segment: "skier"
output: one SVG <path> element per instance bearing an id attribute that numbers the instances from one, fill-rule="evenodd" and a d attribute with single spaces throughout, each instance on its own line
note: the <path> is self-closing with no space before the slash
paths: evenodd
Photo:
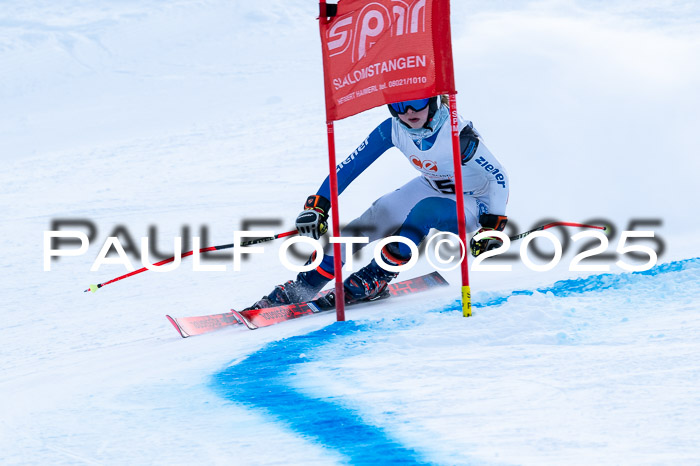
<path id="1" fill-rule="evenodd" d="M 419 245 L 432 228 L 457 234 L 457 226 L 452 139 L 447 96 L 437 96 L 429 98 L 388 104 L 392 117 L 382 122 L 350 156 L 338 165 L 337 173 L 339 194 L 380 156 L 391 147 L 397 147 L 420 174 L 398 189 L 379 198 L 359 217 L 348 224 L 341 236 L 367 236 L 370 242 L 393 235 L 403 236 Z M 486 147 L 472 123 L 459 117 L 460 145 L 467 231 L 504 230 L 507 220 L 505 213 L 509 190 L 509 181 L 506 171 Z M 333 255 L 327 253 L 318 268 L 297 274 L 296 279 L 277 286 L 266 296 L 249 308 L 263 308 L 311 300 L 334 276 Z M 345 302 L 377 299 L 399 272 L 386 271 L 373 259 L 369 264 L 344 280 Z M 309 196 L 295 223 L 299 234 L 318 239 L 328 230 L 327 220 L 330 207 L 330 186 L 328 176 L 315 194 Z M 407 263 L 412 256 L 408 245 L 392 241 L 381 250 L 381 257 L 387 264 L 397 266 Z M 472 237 L 469 248 L 473 256 L 500 246 L 502 242 L 497 237 L 487 237 L 477 242 Z M 356 244 L 352 253 L 356 252 L 365 244 Z M 313 255 L 306 264 L 313 262 Z M 345 257 L 344 246 L 341 257 Z"/>

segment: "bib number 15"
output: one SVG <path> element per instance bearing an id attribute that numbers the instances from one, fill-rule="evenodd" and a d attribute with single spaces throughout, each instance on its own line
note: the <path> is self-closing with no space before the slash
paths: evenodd
<path id="1" fill-rule="evenodd" d="M 453 181 L 448 179 L 443 179 L 441 180 L 430 180 L 432 185 L 438 191 L 444 194 L 456 194 L 455 185 Z"/>

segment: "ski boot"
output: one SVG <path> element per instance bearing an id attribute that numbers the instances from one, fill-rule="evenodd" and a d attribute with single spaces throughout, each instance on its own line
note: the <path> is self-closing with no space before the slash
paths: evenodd
<path id="1" fill-rule="evenodd" d="M 358 271 L 352 274 L 344 281 L 345 303 L 352 303 L 362 301 L 371 301 L 383 298 L 388 294 L 387 286 L 389 282 L 398 276 L 399 272 L 392 272 L 384 269 L 373 259 L 369 264 Z M 410 253 L 408 257 L 403 256 L 399 253 L 397 243 L 391 243 L 382 249 L 381 256 L 386 264 L 394 266 L 398 266 L 406 264 L 410 259 Z"/>
<path id="2" fill-rule="evenodd" d="M 299 273 L 295 280 L 290 280 L 282 284 L 276 286 L 271 293 L 265 296 L 251 306 L 244 309 L 245 310 L 266 308 L 307 301 L 312 299 L 330 280 L 315 269 L 308 271 Z"/>

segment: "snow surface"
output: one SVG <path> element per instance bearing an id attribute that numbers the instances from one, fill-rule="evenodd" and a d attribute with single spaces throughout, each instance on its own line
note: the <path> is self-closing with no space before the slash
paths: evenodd
<path id="1" fill-rule="evenodd" d="M 186 224 L 193 235 L 206 225 L 210 244 L 227 244 L 246 219 L 280 219 L 275 231 L 288 230 L 301 204 L 327 173 L 320 53 L 314 1 L 229 2 L 216 0 L 48 2 L 4 2 L 0 11 L 0 204 L 3 214 L 0 355 L 0 464 L 319 464 L 356 463 L 520 464 L 700 464 L 700 263 L 698 199 L 700 76 L 700 9 L 690 1 L 638 2 L 451 2 L 459 112 L 473 121 L 512 178 L 509 214 L 522 231 L 547 218 L 574 221 L 605 218 L 623 230 L 632 218 L 661 219 L 655 233 L 667 244 L 658 266 L 647 273 L 629 275 L 611 262 L 610 274 L 569 272 L 570 253 L 550 272 L 532 272 L 516 261 L 511 272 L 472 272 L 474 317 L 460 317 L 458 271 L 444 273 L 453 286 L 439 292 L 351 309 L 344 324 L 325 314 L 254 331 L 234 328 L 182 340 L 163 316 L 203 315 L 243 307 L 291 275 L 277 263 L 278 241 L 234 272 L 228 259 L 226 272 L 194 273 L 187 258 L 174 273 L 145 273 L 87 294 L 81 290 L 126 272 L 119 264 L 89 270 L 107 236 L 122 225 L 136 242 L 155 225 L 158 250 L 168 252 Z M 341 196 L 341 220 L 349 221 L 377 197 L 415 175 L 401 155 L 392 150 Z M 43 234 L 55 219 L 88 219 L 99 230 L 86 255 L 55 260 L 49 273 L 43 271 Z M 338 154 L 350 153 L 387 114 L 381 107 L 336 124 Z M 407 276 L 431 270 L 423 260 Z"/>

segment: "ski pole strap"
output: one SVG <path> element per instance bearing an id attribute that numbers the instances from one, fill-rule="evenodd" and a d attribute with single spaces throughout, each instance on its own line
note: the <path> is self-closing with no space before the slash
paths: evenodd
<path id="1" fill-rule="evenodd" d="M 305 210 L 315 210 L 320 212 L 326 214 L 330 211 L 331 205 L 329 200 L 323 196 L 319 195 L 312 195 L 307 198 L 304 207 Z"/>
<path id="2" fill-rule="evenodd" d="M 485 214 L 487 213 L 479 215 L 479 224 L 483 227 L 500 231 L 504 230 L 508 220 L 507 216 L 503 215 Z"/>

